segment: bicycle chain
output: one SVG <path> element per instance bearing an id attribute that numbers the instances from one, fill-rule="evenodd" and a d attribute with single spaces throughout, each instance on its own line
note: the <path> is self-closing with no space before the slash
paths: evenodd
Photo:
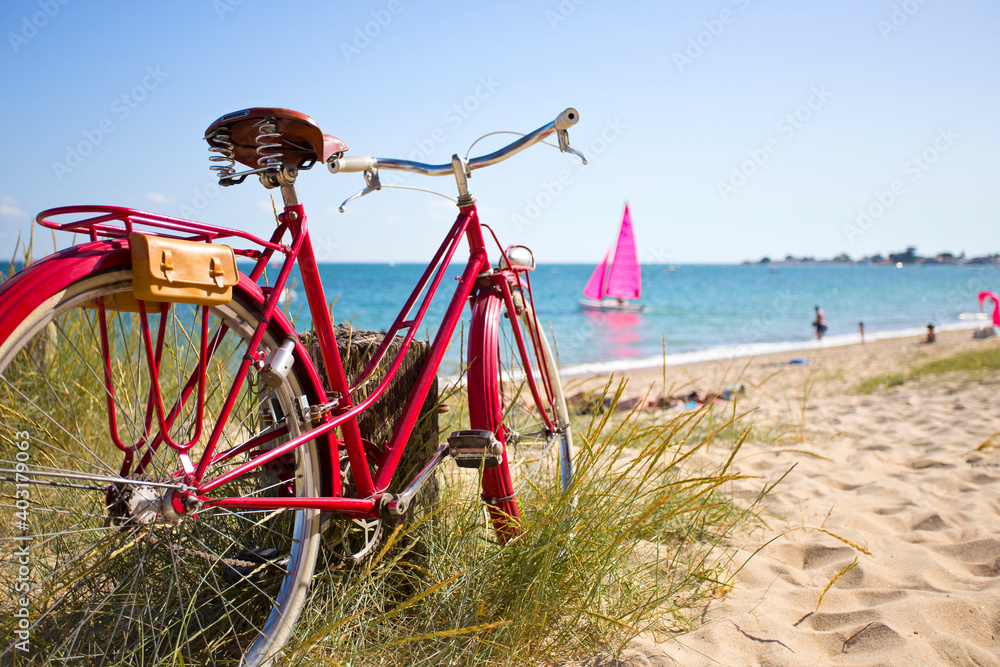
<path id="1" fill-rule="evenodd" d="M 247 561 L 233 558 L 224 558 L 213 554 L 166 542 L 150 531 L 146 539 L 146 541 L 154 546 L 162 546 L 175 553 L 201 558 L 209 561 L 213 563 L 222 563 L 234 568 L 256 568 L 269 565 L 269 563 L 263 563 Z"/>

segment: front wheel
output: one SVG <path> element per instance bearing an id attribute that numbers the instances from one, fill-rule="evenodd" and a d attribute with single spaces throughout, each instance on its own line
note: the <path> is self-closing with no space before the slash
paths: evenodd
<path id="1" fill-rule="evenodd" d="M 514 291 L 512 302 L 515 313 L 511 313 L 499 291 L 484 291 L 476 298 L 470 327 L 468 385 L 471 428 L 491 431 L 504 446 L 500 465 L 482 469 L 483 497 L 499 540 L 504 543 L 521 533 L 522 527 L 520 501 L 524 502 L 523 493 L 529 489 L 545 491 L 547 487 L 560 493 L 568 490 L 572 476 L 572 433 L 557 364 L 544 332 L 529 303 Z"/>
<path id="2" fill-rule="evenodd" d="M 4 499 L 0 527 L 0 586 L 6 593 L 0 627 L 0 664 L 103 665 L 258 665 L 270 663 L 290 635 L 305 601 L 317 554 L 319 514 L 316 510 L 251 510 L 207 506 L 179 517 L 167 507 L 183 492 L 178 453 L 164 443 L 150 399 L 150 376 L 129 266 L 121 266 L 66 285 L 37 284 L 48 295 L 0 343 L 0 491 Z M 190 456 L 196 464 L 260 318 L 257 302 L 237 290 L 231 303 L 205 309 L 183 304 L 150 304 L 149 328 L 161 342 L 159 381 L 168 410 L 200 364 L 203 321 L 209 333 L 224 331 L 209 362 L 203 416 L 199 417 L 192 394 L 166 430 L 175 442 L 194 441 Z M 303 425 L 296 415 L 296 398 L 306 392 L 295 371 L 276 388 L 268 387 L 253 371 L 243 384 L 218 447 L 221 452 L 256 438 L 269 448 L 301 433 Z M 319 495 L 318 465 L 310 444 L 217 488 L 219 496 L 262 498 Z M 258 448 L 210 464 L 207 479 L 248 461 Z M 261 344 L 264 351 L 280 345 L 286 333 L 272 323 Z M 0 313 L 15 313 L 15 304 L 0 302 Z M 96 307 L 103 300 L 104 318 Z"/>

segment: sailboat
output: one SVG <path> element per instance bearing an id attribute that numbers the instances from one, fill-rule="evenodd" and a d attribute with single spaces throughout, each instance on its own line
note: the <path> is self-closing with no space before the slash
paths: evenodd
<path id="1" fill-rule="evenodd" d="M 641 271 L 636 252 L 634 234 L 628 205 L 626 205 L 615 244 L 608 250 L 603 260 L 596 268 L 583 291 L 584 299 L 579 300 L 580 308 L 590 310 L 640 312 L 644 310 L 644 306 L 634 302 L 641 295 Z"/>

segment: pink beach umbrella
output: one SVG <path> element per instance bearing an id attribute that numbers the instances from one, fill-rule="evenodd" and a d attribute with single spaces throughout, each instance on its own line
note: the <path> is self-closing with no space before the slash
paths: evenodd
<path id="1" fill-rule="evenodd" d="M 981 312 L 984 312 L 984 302 L 988 299 L 992 299 L 994 306 L 992 316 L 992 323 L 994 327 L 1000 327 L 1000 297 L 995 292 L 989 291 L 983 291 L 979 293 L 978 298 Z"/>

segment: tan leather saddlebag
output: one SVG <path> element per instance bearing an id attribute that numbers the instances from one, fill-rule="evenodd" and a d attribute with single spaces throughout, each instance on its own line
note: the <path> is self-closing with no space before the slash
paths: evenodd
<path id="1" fill-rule="evenodd" d="M 133 285 L 135 297 L 144 301 L 189 303 L 203 305 L 215 305 L 227 303 L 232 299 L 232 287 L 238 283 L 238 273 L 233 250 L 229 246 L 162 237 L 134 232 L 129 235 L 133 270 Z"/>

